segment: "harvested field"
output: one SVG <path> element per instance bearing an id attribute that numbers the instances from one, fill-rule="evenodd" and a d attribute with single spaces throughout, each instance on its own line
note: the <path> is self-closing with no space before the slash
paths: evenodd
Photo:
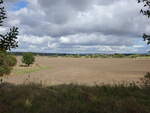
<path id="1" fill-rule="evenodd" d="M 29 67 L 25 67 L 21 66 L 20 56 L 19 58 L 18 56 L 18 64 L 14 69 L 11 75 L 4 77 L 4 81 L 11 83 L 19 84 L 32 82 L 37 83 L 41 83 L 45 85 L 52 85 L 65 84 L 74 83 L 90 85 L 98 84 L 103 83 L 107 84 L 116 82 L 127 81 L 134 81 L 144 76 L 145 73 L 150 71 L 150 59 L 138 58 L 139 59 L 123 58 L 119 58 L 121 59 L 115 58 L 108 58 L 104 59 L 100 58 L 60 58 L 40 57 L 36 57 L 36 62 L 33 66 Z"/>

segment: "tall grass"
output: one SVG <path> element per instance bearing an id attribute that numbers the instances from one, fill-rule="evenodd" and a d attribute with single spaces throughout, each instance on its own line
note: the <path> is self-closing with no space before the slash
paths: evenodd
<path id="1" fill-rule="evenodd" d="M 72 84 L 68 85 L 62 85 L 56 86 L 44 87 L 41 85 L 34 84 L 24 85 L 17 85 L 17 86 L 10 84 L 1 84 L 0 87 L 0 113 L 150 113 L 150 87 L 144 85 L 140 86 L 135 84 L 136 83 L 132 83 L 127 85 L 123 84 L 110 86 L 110 85 L 97 86 L 99 85 L 92 86 L 76 85 Z"/>

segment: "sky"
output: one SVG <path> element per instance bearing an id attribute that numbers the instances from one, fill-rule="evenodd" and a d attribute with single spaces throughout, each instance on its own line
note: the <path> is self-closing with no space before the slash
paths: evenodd
<path id="1" fill-rule="evenodd" d="M 142 8 L 142 4 L 138 4 L 136 0 L 5 0 L 5 5 L 7 12 L 8 17 L 5 23 L 5 27 L 1 27 L 0 32 L 7 31 L 9 27 L 15 26 L 19 27 L 20 32 L 18 38 L 19 43 L 19 47 L 11 51 L 28 52 L 36 52 L 59 53 L 145 53 L 150 50 L 150 46 L 146 44 L 143 40 L 142 35 L 144 33 L 150 33 L 150 19 L 140 14 L 140 9 Z"/>

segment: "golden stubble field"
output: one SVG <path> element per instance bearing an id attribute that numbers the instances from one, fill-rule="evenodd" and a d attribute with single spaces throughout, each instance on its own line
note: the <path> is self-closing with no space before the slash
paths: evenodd
<path id="1" fill-rule="evenodd" d="M 21 57 L 17 57 L 18 61 L 18 63 L 11 74 L 11 75 L 4 77 L 4 81 L 11 83 L 19 84 L 32 82 L 37 83 L 41 83 L 45 85 L 54 85 L 63 84 L 76 83 L 80 84 L 91 85 L 105 83 L 105 84 L 117 82 L 128 81 L 138 80 L 139 78 L 143 77 L 146 72 L 150 72 L 150 59 L 138 58 L 139 59 L 123 58 L 120 59 L 116 58 L 105 58 L 107 59 L 99 58 L 60 58 L 54 58 L 46 57 L 42 56 L 44 57 L 36 57 L 36 61 L 35 64 L 30 67 L 24 67 L 20 66 L 21 64 Z"/>

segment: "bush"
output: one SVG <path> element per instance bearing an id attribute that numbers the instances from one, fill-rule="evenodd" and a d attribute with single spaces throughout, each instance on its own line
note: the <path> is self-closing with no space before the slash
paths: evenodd
<path id="1" fill-rule="evenodd" d="M 150 73 L 149 72 L 145 74 L 147 75 L 143 76 L 145 77 L 141 79 L 142 85 L 142 86 L 146 87 L 150 87 Z"/>
<path id="2" fill-rule="evenodd" d="M 7 55 L 8 63 L 9 66 L 15 66 L 17 63 L 17 58 L 16 60 L 15 56 L 9 55 Z"/>
<path id="3" fill-rule="evenodd" d="M 13 66 L 15 66 L 17 62 L 16 58 L 10 54 L 5 52 L 0 51 L 0 76 L 7 75 L 5 74 L 10 74 L 11 71 Z"/>
<path id="4" fill-rule="evenodd" d="M 22 62 L 29 66 L 35 62 L 35 58 L 33 54 L 31 53 L 24 53 L 22 58 Z"/>
<path id="5" fill-rule="evenodd" d="M 1 76 L 5 75 L 10 74 L 12 68 L 8 66 L 0 66 L 0 76 Z"/>

